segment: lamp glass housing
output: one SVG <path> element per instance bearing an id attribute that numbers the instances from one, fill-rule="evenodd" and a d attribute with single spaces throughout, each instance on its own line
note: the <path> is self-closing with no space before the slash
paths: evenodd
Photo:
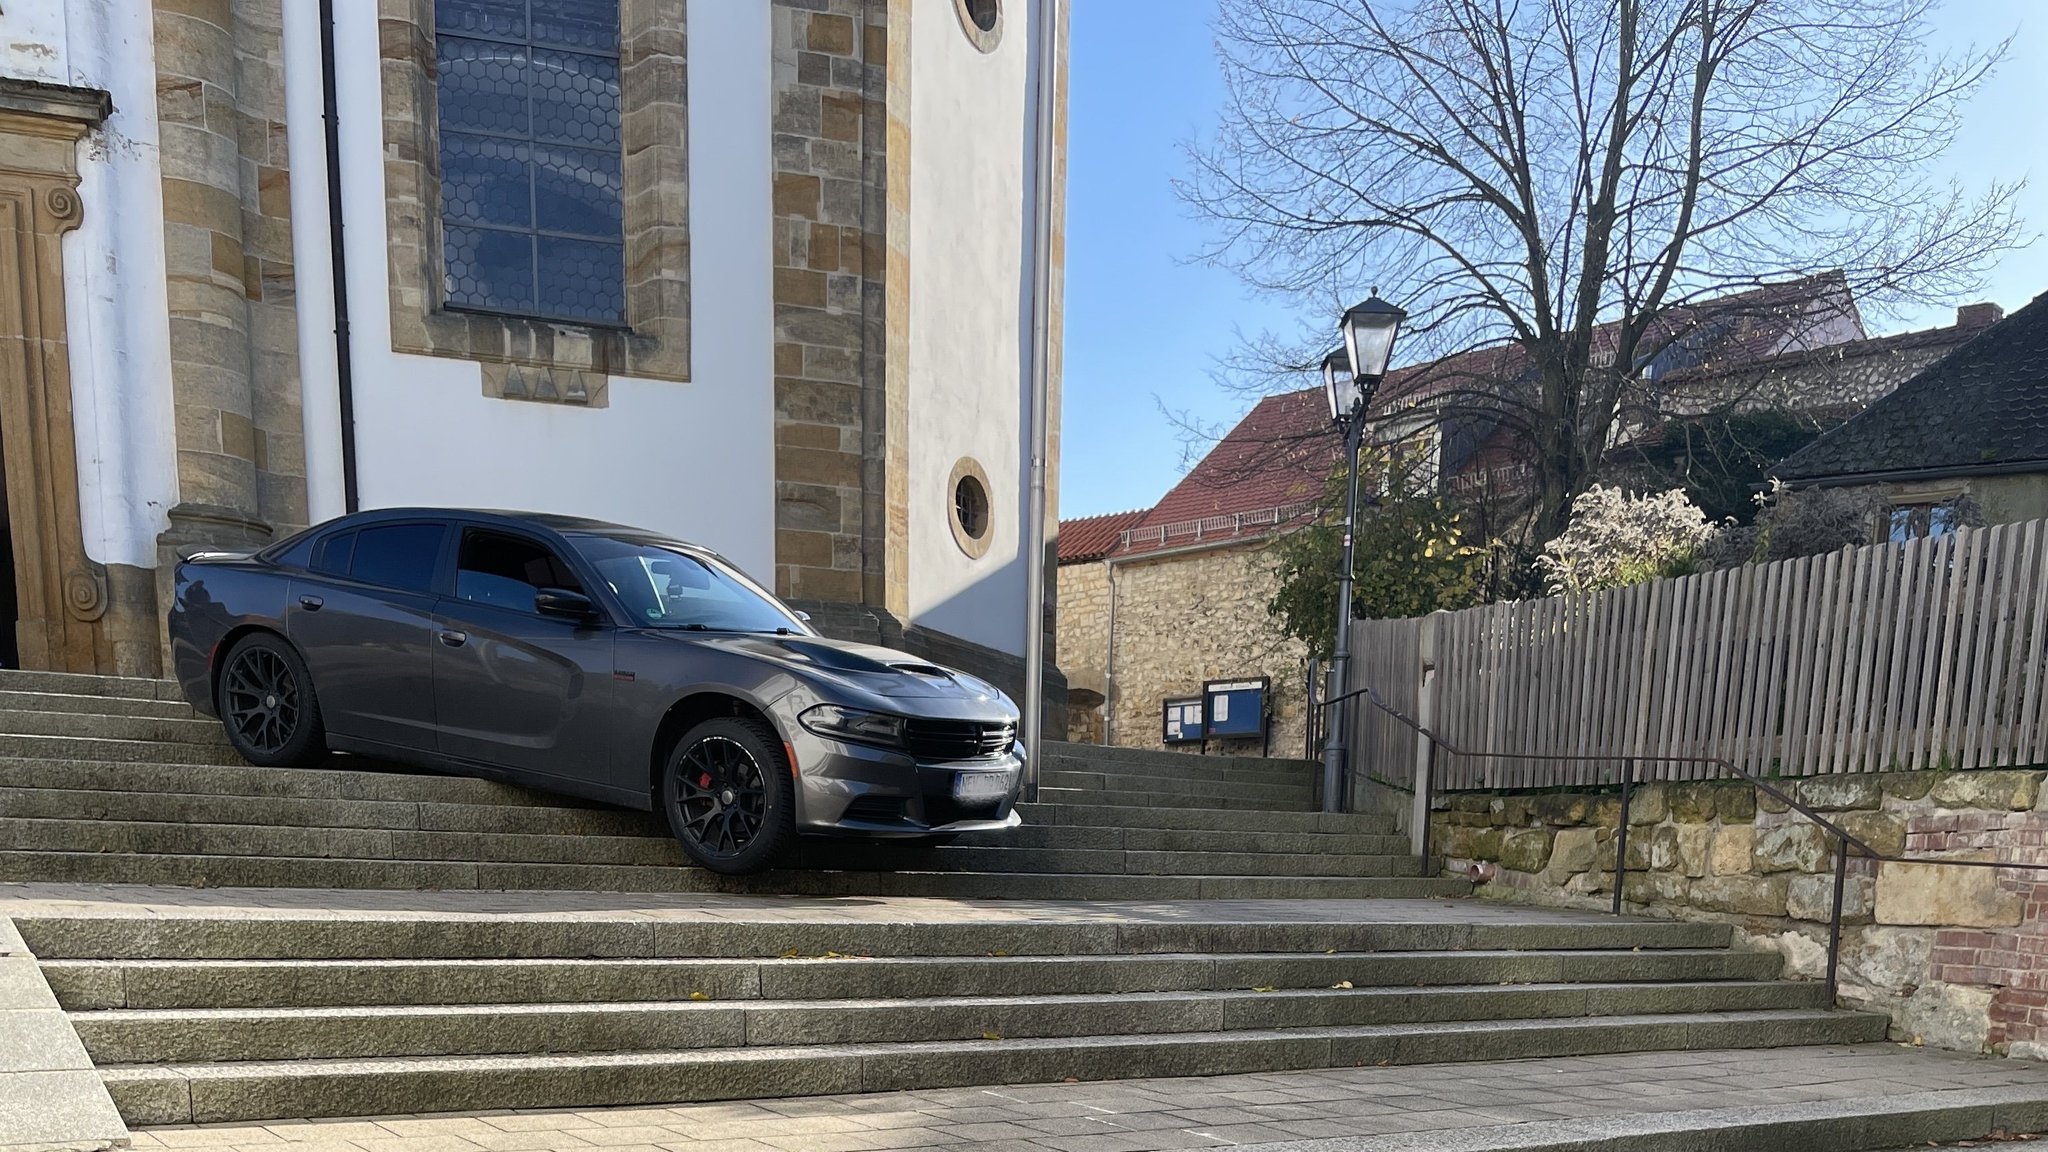
<path id="1" fill-rule="evenodd" d="M 1355 387 L 1349 368 L 1350 361 L 1344 349 L 1340 348 L 1328 354 L 1323 361 L 1323 374 L 1326 397 L 1332 421 L 1340 421 L 1348 415 L 1350 406 L 1349 401 Z"/>
<path id="2" fill-rule="evenodd" d="M 1341 323 L 1347 355 L 1355 377 L 1361 383 L 1383 379 L 1389 365 L 1393 345 L 1406 312 L 1375 295 L 1346 311 Z"/>

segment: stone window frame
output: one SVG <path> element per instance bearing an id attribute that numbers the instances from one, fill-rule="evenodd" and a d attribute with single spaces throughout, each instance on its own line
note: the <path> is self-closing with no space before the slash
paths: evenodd
<path id="1" fill-rule="evenodd" d="M 955 11 L 965 35 L 978 51 L 984 54 L 994 53 L 1003 38 L 1006 16 L 1006 5 L 1000 0 L 987 0 L 995 5 L 995 18 L 991 27 L 985 30 L 981 28 L 970 11 L 969 0 L 954 0 Z"/>
<path id="2" fill-rule="evenodd" d="M 690 318 L 686 5 L 672 0 L 620 0 L 621 120 L 627 323 L 624 328 L 443 308 L 439 153 L 433 0 L 379 0 L 390 309 L 393 351 L 480 361 L 486 395 L 598 406 L 606 402 L 606 379 L 612 375 L 686 382 L 690 379 Z"/>
<path id="3" fill-rule="evenodd" d="M 995 494 L 985 468 L 973 457 L 962 457 L 953 467 L 945 488 L 946 514 L 955 544 L 971 559 L 979 559 L 987 554 L 995 536 Z M 977 536 L 970 534 L 958 513 L 957 491 L 961 483 L 970 478 L 976 481 L 982 490 L 985 506 L 983 531 Z"/>

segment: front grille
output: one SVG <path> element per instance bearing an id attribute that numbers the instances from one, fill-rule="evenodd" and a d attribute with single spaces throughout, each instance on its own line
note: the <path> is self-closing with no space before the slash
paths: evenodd
<path id="1" fill-rule="evenodd" d="M 1011 723 L 920 719 L 907 719 L 904 726 L 904 740 L 907 750 L 918 759 L 952 761 L 996 758 L 1008 752 L 1015 740 L 1015 725 Z"/>
<path id="2" fill-rule="evenodd" d="M 906 819 L 907 802 L 905 798 L 865 795 L 854 799 L 844 812 L 842 819 L 870 822 L 900 822 Z"/>

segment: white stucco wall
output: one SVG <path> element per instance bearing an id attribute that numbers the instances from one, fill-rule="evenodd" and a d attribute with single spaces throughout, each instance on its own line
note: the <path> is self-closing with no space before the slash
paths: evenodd
<path id="1" fill-rule="evenodd" d="M 0 74 L 50 83 L 104 89 L 111 94 L 114 114 L 79 146 L 81 225 L 64 240 L 66 311 L 84 544 L 88 556 L 102 563 L 154 566 L 156 540 L 176 495 L 160 172 L 158 165 L 151 8 L 148 0 L 10 0 L 0 11 Z"/>
<path id="2" fill-rule="evenodd" d="M 1028 489 L 1027 421 L 1030 301 L 1029 271 L 1034 91 L 1030 45 L 1035 2 L 1006 0 L 1003 38 L 993 53 L 983 54 L 966 38 L 952 0 L 916 0 L 912 10 L 910 254 L 910 536 L 909 595 L 913 621 L 1008 652 L 1023 654 L 1025 572 L 1018 555 Z M 961 456 L 977 458 L 990 477 L 993 542 L 984 557 L 970 560 L 953 540 L 947 481 Z"/>
<path id="3" fill-rule="evenodd" d="M 347 270 L 351 305 L 359 485 L 364 507 L 443 503 L 590 515 L 669 532 L 719 549 L 760 579 L 773 577 L 773 437 L 768 6 L 727 0 L 688 0 L 690 226 L 692 247 L 692 379 L 686 383 L 614 377 L 603 409 L 486 398 L 476 363 L 394 353 L 390 342 L 381 141 L 380 97 L 375 4 L 339 4 L 337 42 Z M 294 138 L 319 130 L 317 72 L 307 69 L 290 78 Z M 312 175 L 301 176 L 302 149 L 293 149 L 294 191 L 303 198 Z M 305 85 L 312 85 L 313 121 L 300 128 Z M 333 393 L 308 389 L 307 405 L 333 405 Z"/>
<path id="4" fill-rule="evenodd" d="M 324 113 L 319 11 L 316 3 L 286 3 L 283 36 L 293 247 L 309 523 L 318 523 L 345 514 L 338 370 Z"/>

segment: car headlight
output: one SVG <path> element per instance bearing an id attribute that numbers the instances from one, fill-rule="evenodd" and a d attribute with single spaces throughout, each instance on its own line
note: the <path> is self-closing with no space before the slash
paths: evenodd
<path id="1" fill-rule="evenodd" d="M 800 713 L 799 720 L 806 729 L 819 735 L 893 747 L 902 747 L 904 721 L 901 717 L 831 704 L 820 704 Z"/>

